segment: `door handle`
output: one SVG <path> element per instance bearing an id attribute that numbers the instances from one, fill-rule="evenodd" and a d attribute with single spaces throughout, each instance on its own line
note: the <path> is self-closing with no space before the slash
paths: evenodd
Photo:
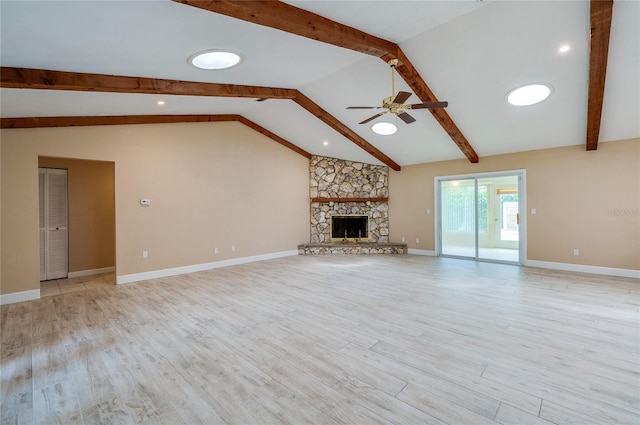
<path id="1" fill-rule="evenodd" d="M 520 223 L 520 215 L 518 212 L 516 215 L 516 224 L 519 225 Z"/>

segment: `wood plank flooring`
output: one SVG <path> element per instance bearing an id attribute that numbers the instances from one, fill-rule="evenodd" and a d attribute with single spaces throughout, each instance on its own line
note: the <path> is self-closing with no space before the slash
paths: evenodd
<path id="1" fill-rule="evenodd" d="M 345 256 L 297 256 L 118 286 L 90 285 L 74 288 L 68 282 L 39 300 L 2 306 L 1 312 L 0 424 L 363 424 L 640 424 L 640 284 L 637 280 L 409 255 Z"/>

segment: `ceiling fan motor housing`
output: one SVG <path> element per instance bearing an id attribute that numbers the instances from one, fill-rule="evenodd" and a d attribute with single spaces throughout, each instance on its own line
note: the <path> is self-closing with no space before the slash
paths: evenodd
<path id="1" fill-rule="evenodd" d="M 383 101 L 382 107 L 389 110 L 389 112 L 396 114 L 402 113 L 406 108 L 407 105 L 402 104 L 398 103 L 394 103 L 393 99 L 394 100 L 396 96 L 392 96 L 385 98 Z"/>

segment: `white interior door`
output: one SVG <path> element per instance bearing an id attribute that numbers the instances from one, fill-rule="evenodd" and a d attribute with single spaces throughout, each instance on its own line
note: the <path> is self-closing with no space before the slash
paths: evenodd
<path id="1" fill-rule="evenodd" d="M 62 278 L 66 278 L 68 273 L 68 229 L 67 206 L 67 170 L 59 169 L 39 168 L 40 204 L 40 280 L 48 280 Z"/>

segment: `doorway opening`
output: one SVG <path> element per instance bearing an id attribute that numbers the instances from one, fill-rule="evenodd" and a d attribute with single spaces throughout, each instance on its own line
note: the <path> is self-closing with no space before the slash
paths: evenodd
<path id="1" fill-rule="evenodd" d="M 43 180 L 42 175 L 44 169 L 57 176 L 63 171 L 65 175 L 65 198 L 56 204 L 57 211 L 64 209 L 64 218 L 60 218 L 44 233 L 56 236 L 62 235 L 61 231 L 65 230 L 65 245 L 56 244 L 57 253 L 55 258 L 63 258 L 64 270 L 58 270 L 55 274 L 43 273 L 43 264 L 51 263 L 49 255 L 45 254 L 41 243 L 41 280 L 40 295 L 44 296 L 115 284 L 115 192 L 114 179 L 115 163 L 111 162 L 49 157 L 38 157 L 38 164 L 41 183 L 40 198 L 40 234 L 43 241 L 43 216 L 46 204 L 42 189 Z"/>
<path id="2" fill-rule="evenodd" d="M 436 246 L 438 255 L 442 256 L 517 264 L 524 264 L 525 252 L 525 181 L 525 170 L 456 176 L 436 177 Z"/>

